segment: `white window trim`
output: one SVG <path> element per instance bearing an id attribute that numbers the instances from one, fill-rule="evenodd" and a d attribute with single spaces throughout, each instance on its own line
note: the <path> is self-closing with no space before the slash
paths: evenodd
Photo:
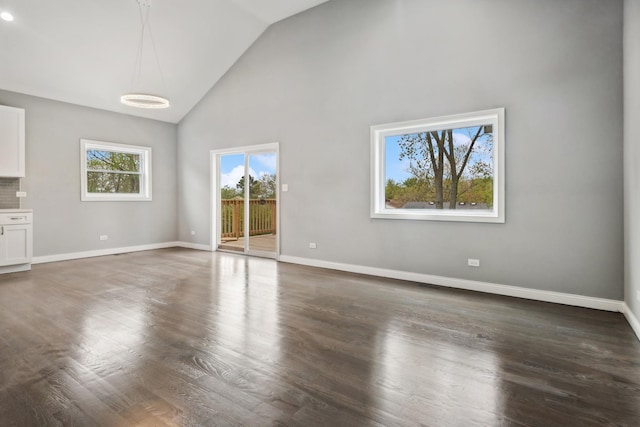
<path id="1" fill-rule="evenodd" d="M 152 151 L 151 147 L 147 147 L 113 143 L 109 142 L 81 139 L 80 161 L 81 163 L 81 201 L 152 201 L 152 174 L 151 159 Z M 87 193 L 87 150 L 101 150 L 140 155 L 140 192 L 135 194 L 115 193 Z"/>
<path id="2" fill-rule="evenodd" d="M 370 218 L 391 219 L 475 222 L 505 223 L 505 187 L 504 108 L 498 108 L 489 110 L 410 121 L 371 126 L 371 200 Z M 422 209 L 403 209 L 387 209 L 385 203 L 385 137 L 389 136 L 455 128 L 461 128 L 489 124 L 493 124 L 495 131 L 493 137 L 493 162 L 494 166 L 493 183 L 493 210 L 444 210 Z"/>

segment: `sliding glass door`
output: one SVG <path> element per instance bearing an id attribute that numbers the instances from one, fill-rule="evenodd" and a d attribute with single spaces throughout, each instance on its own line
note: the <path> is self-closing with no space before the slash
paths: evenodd
<path id="1" fill-rule="evenodd" d="M 216 229 L 214 236 L 218 250 L 239 252 L 252 255 L 276 258 L 278 253 L 278 150 L 277 143 L 232 150 L 221 150 L 213 153 L 212 157 L 215 181 L 214 210 Z"/>

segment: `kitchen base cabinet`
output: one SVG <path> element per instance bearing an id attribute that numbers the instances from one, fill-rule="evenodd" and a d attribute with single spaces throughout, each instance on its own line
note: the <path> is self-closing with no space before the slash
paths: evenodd
<path id="1" fill-rule="evenodd" d="M 0 273 L 4 273 L 30 270 L 32 258 L 32 213 L 23 211 L 15 211 L 8 213 L 0 213 Z"/>

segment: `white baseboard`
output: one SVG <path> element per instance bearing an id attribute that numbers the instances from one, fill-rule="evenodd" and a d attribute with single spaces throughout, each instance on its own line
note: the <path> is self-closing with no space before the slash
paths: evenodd
<path id="1" fill-rule="evenodd" d="M 290 263 L 350 272 L 422 283 L 508 296 L 555 303 L 614 312 L 623 312 L 623 301 L 612 300 L 550 291 L 538 290 L 498 284 L 417 273 L 372 267 L 339 263 L 291 256 L 281 255 L 279 261 Z"/>
<path id="2" fill-rule="evenodd" d="M 31 264 L 38 264 L 62 261 L 103 256 L 134 252 L 175 247 L 180 247 L 205 251 L 211 251 L 211 246 L 186 242 L 175 241 L 177 242 L 165 242 L 161 243 L 135 246 L 78 252 L 34 257 Z"/>
<path id="3" fill-rule="evenodd" d="M 161 249 L 179 246 L 178 242 L 166 242 L 162 243 L 125 247 L 86 251 L 73 253 L 69 253 L 34 257 L 31 264 L 38 264 L 62 261 L 86 258 L 103 256 L 126 253 L 150 250 L 157 249 Z"/>
<path id="4" fill-rule="evenodd" d="M 22 272 L 31 270 L 31 263 L 27 263 L 25 264 L 13 265 L 0 267 L 0 274 L 19 272 Z"/>
<path id="5" fill-rule="evenodd" d="M 636 335 L 639 340 L 640 340 L 640 322 L 638 319 L 631 310 L 629 306 L 625 303 L 623 303 L 623 312 L 628 322 L 632 328 Z"/>
<path id="6" fill-rule="evenodd" d="M 177 247 L 189 248 L 190 249 L 205 251 L 211 251 L 212 249 L 210 245 L 206 245 L 187 242 L 179 241 L 180 242 L 175 242 Z"/>

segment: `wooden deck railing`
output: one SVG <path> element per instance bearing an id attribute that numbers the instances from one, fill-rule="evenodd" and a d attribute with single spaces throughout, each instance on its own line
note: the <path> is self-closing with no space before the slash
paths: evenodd
<path id="1" fill-rule="evenodd" d="M 269 234 L 276 234 L 276 199 L 251 199 L 249 202 L 249 236 Z M 238 238 L 244 235 L 244 200 L 238 199 L 230 199 L 226 200 L 221 200 L 221 211 L 222 238 Z"/>

